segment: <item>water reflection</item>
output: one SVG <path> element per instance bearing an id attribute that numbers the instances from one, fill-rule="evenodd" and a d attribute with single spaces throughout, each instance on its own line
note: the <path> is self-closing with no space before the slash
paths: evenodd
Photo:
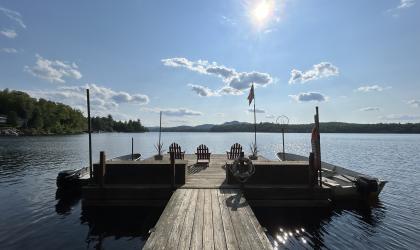
<path id="1" fill-rule="evenodd" d="M 104 243 L 108 246 L 112 244 L 121 249 L 137 249 L 143 246 L 148 236 L 150 231 L 156 223 L 164 208 L 149 207 L 151 208 L 141 207 L 133 207 L 129 208 L 123 207 L 110 207 L 108 208 L 84 208 L 80 219 L 82 224 L 88 225 L 89 229 L 86 237 L 87 249 L 103 249 Z"/>
<path id="2" fill-rule="evenodd" d="M 252 208 L 261 224 L 267 229 L 268 236 L 270 240 L 275 248 L 313 248 L 317 249 L 322 248 L 328 248 L 332 246 L 339 249 L 351 247 L 356 249 L 361 248 L 365 248 L 369 241 L 370 236 L 374 235 L 384 219 L 386 213 L 386 209 L 379 200 L 374 205 L 355 204 L 350 208 L 345 208 L 341 205 L 328 208 Z M 359 240 L 354 239 L 359 236 Z"/>

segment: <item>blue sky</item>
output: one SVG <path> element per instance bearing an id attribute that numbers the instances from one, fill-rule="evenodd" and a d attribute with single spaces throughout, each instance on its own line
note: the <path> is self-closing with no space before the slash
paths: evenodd
<path id="1" fill-rule="evenodd" d="M 278 115 L 287 115 L 292 123 L 307 123 L 312 121 L 315 106 L 320 106 L 320 121 L 338 121 L 364 123 L 391 122 L 420 122 L 420 3 L 415 0 L 349 1 L 304 0 L 286 1 L 263 0 L 205 1 L 107 1 L 32 1 L 1 0 L 0 5 L 0 87 L 26 91 L 36 97 L 62 102 L 85 111 L 84 89 L 88 86 L 91 90 L 93 114 L 98 115 L 112 114 L 116 119 L 141 119 L 145 125 L 158 125 L 158 112 L 163 110 L 165 126 L 187 124 L 220 123 L 233 120 L 253 122 L 247 100 L 250 84 L 254 82 L 258 121 L 274 121 Z"/>

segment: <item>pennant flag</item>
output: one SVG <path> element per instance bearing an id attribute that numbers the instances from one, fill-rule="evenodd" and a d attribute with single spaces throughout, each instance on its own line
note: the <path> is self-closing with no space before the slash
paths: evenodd
<path id="1" fill-rule="evenodd" d="M 250 90 L 250 92 L 247 99 L 248 99 L 249 103 L 249 105 L 251 104 L 254 98 L 254 86 L 252 83 L 252 86 Z"/>

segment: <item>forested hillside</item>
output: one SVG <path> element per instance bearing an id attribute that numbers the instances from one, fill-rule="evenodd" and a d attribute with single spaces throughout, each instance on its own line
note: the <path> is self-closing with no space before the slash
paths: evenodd
<path id="1" fill-rule="evenodd" d="M 4 127 L 9 127 L 18 128 L 22 134 L 66 134 L 79 133 L 87 131 L 87 118 L 83 116 L 82 112 L 67 105 L 60 103 L 49 101 L 41 98 L 38 100 L 21 91 L 12 91 L 5 89 L 0 92 L 0 116 L 7 117 L 6 124 L 0 124 Z M 148 130 L 141 124 L 140 120 L 118 121 L 113 120 L 112 115 L 105 117 L 96 117 L 92 118 L 92 131 L 115 132 L 144 132 Z"/>

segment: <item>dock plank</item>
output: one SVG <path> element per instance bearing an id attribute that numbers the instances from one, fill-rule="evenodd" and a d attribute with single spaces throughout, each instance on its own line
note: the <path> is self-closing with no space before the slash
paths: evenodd
<path id="1" fill-rule="evenodd" d="M 177 248 L 184 222 L 187 212 L 188 207 L 190 203 L 191 195 L 193 190 L 189 189 L 188 189 L 182 192 L 186 192 L 184 198 L 180 207 L 178 214 L 173 222 L 173 227 L 169 235 L 168 241 L 166 245 L 166 249 L 173 249 Z"/>
<path id="2" fill-rule="evenodd" d="M 198 196 L 198 189 L 192 189 L 192 193 L 189 206 L 186 215 L 182 230 L 180 236 L 178 245 L 177 249 L 183 250 L 184 249 L 189 249 L 193 227 L 194 219 L 195 215 Z"/>
<path id="3" fill-rule="evenodd" d="M 226 241 L 227 249 L 239 249 L 238 240 L 237 240 L 233 226 L 226 202 L 224 195 L 221 191 L 222 190 L 217 190 L 217 194 L 219 201 L 219 205 L 220 207 L 222 220 L 224 231 Z"/>
<path id="4" fill-rule="evenodd" d="M 214 250 L 213 231 L 214 228 L 213 223 L 212 201 L 211 199 L 211 191 L 210 189 L 206 189 L 205 191 L 204 189 L 204 213 L 203 224 L 204 222 L 203 229 L 203 249 L 208 250 Z"/>
<path id="5" fill-rule="evenodd" d="M 250 244 L 248 240 L 249 234 L 248 236 L 240 220 L 238 210 L 237 212 L 238 206 L 237 202 L 240 202 L 236 199 L 238 199 L 239 192 L 232 192 L 231 190 L 223 189 L 225 190 L 221 190 L 225 204 L 227 205 L 227 211 L 229 212 L 229 216 L 231 220 L 237 241 L 238 241 L 238 245 L 240 249 L 253 249 Z"/>
<path id="6" fill-rule="evenodd" d="M 218 190 L 211 190 L 212 211 L 213 215 L 212 220 L 213 218 L 213 232 L 214 248 L 222 250 L 227 249 L 225 234 L 223 226 L 223 222 L 218 196 Z"/>
<path id="7" fill-rule="evenodd" d="M 204 209 L 204 190 L 199 188 L 198 192 L 198 196 L 196 209 L 194 218 L 194 222 L 192 234 L 192 237 L 190 245 L 190 249 L 194 249 L 201 250 L 203 247 L 203 229 Z"/>

